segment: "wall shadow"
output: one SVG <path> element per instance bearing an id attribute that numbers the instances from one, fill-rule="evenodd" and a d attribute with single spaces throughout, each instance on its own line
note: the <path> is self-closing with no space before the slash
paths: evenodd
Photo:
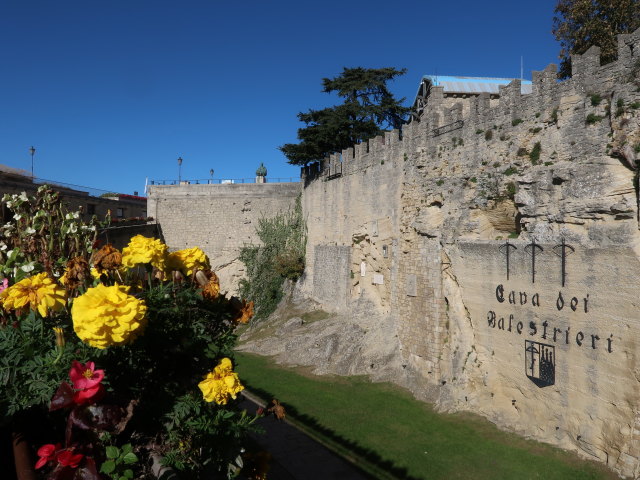
<path id="1" fill-rule="evenodd" d="M 361 445 L 340 435 L 321 424 L 312 416 L 302 413 L 289 404 L 285 404 L 287 417 L 292 420 L 294 426 L 300 426 L 303 433 L 307 434 L 305 428 L 313 432 L 312 438 L 317 435 L 322 443 L 326 447 L 345 459 L 361 471 L 366 476 L 373 479 L 384 478 L 377 475 L 375 476 L 360 464 L 368 464 L 389 478 L 409 480 L 424 480 L 418 477 L 410 476 L 405 468 L 395 465 L 392 461 L 385 459 L 377 452 Z M 269 400 L 278 396 L 259 388 L 255 388 L 247 384 L 248 390 L 268 404 Z"/>

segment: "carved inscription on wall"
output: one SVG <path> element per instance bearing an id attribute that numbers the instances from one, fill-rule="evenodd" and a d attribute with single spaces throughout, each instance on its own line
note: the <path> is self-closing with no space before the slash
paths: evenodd
<path id="1" fill-rule="evenodd" d="M 593 297 L 590 291 L 572 291 L 567 285 L 567 263 L 569 255 L 576 250 L 563 241 L 553 248 L 558 267 L 557 282 L 536 282 L 536 262 L 545 252 L 544 248 L 534 241 L 524 247 L 531 261 L 529 270 L 531 290 L 509 288 L 509 279 L 513 280 L 511 265 L 516 246 L 507 242 L 499 247 L 499 251 L 505 258 L 504 282 L 492 286 L 491 301 L 495 305 L 487 311 L 487 326 L 498 334 L 520 336 L 523 340 L 525 356 L 525 373 L 539 388 L 555 384 L 555 367 L 560 351 L 556 346 L 566 348 L 598 349 L 610 354 L 614 352 L 614 334 L 600 330 L 596 319 L 590 319 L 590 303 Z M 551 317 L 544 315 L 538 316 L 535 312 L 550 309 L 557 313 Z M 583 316 L 585 321 L 579 322 L 580 326 L 573 325 L 569 317 L 571 313 L 575 323 L 576 315 Z"/>

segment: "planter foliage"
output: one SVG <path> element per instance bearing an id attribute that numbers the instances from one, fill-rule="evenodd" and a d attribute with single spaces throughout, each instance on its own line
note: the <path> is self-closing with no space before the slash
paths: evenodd
<path id="1" fill-rule="evenodd" d="M 70 479 L 147 478 L 150 474 L 150 458 L 162 458 L 162 463 L 184 473 L 185 478 L 231 478 L 241 471 L 243 446 L 255 420 L 237 407 L 236 394 L 244 388 L 233 370 L 232 351 L 236 341 L 234 327 L 251 319 L 254 304 L 221 295 L 217 276 L 211 271 L 208 257 L 197 247 L 171 253 L 159 240 L 137 236 L 121 252 L 109 245 L 97 245 L 96 232 L 102 225 L 95 219 L 86 225 L 77 213 L 66 212 L 57 193 L 45 185 L 31 198 L 24 193 L 2 198 L 11 216 L 0 231 L 0 424 L 34 441 L 40 477 L 58 480 Z"/>

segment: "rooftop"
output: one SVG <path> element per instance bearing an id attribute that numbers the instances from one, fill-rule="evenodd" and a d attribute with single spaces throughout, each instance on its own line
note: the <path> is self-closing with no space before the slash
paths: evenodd
<path id="1" fill-rule="evenodd" d="M 443 87 L 443 91 L 445 95 L 478 95 L 482 93 L 488 93 L 495 96 L 499 96 L 499 87 L 507 85 L 515 79 L 507 78 L 477 77 L 460 76 L 438 75 L 424 75 L 421 80 L 420 84 L 413 103 L 414 112 L 421 112 L 424 107 L 426 99 L 430 94 L 430 90 L 432 86 L 438 86 Z M 521 94 L 530 94 L 532 91 L 532 82 L 528 80 L 521 80 Z"/>
<path id="2" fill-rule="evenodd" d="M 486 92 L 492 94 L 499 94 L 499 86 L 508 84 L 515 79 L 507 78 L 475 77 L 456 76 L 426 75 L 422 77 L 422 82 L 426 81 L 435 86 L 443 86 L 445 93 L 478 94 Z M 532 82 L 528 80 L 521 80 L 521 94 L 528 94 L 532 92 Z"/>

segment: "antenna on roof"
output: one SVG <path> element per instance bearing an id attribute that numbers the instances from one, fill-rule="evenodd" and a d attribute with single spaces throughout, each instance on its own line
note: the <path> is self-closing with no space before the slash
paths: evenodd
<path id="1" fill-rule="evenodd" d="M 523 56 L 521 56 L 520 74 L 520 79 L 523 80 Z"/>

